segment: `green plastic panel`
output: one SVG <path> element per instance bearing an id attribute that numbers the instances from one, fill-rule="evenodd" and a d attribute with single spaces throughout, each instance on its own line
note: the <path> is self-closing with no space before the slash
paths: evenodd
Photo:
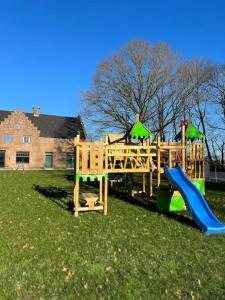
<path id="1" fill-rule="evenodd" d="M 189 123 L 186 130 L 186 137 L 189 139 L 203 139 L 205 138 L 204 134 L 203 134 L 191 123 Z"/>
<path id="2" fill-rule="evenodd" d="M 159 196 L 158 202 L 158 206 L 160 211 L 174 212 L 178 211 L 182 211 L 186 209 L 185 204 L 185 203 L 182 196 L 181 195 L 175 196 L 171 196 L 171 195 L 168 191 L 168 195 L 163 194 Z M 201 179 L 193 179 L 192 182 L 198 189 L 204 196 L 205 194 L 205 181 Z"/>
<path id="3" fill-rule="evenodd" d="M 136 138 L 147 138 L 151 137 L 152 133 L 151 135 L 151 132 L 139 121 L 135 123 L 130 133 L 130 137 L 135 139 Z"/>
<path id="4" fill-rule="evenodd" d="M 106 180 L 108 180 L 108 175 L 107 173 L 105 174 L 90 174 L 84 175 L 80 174 L 76 174 L 76 181 L 79 181 L 80 179 L 84 180 L 82 181 L 85 182 L 89 179 L 91 181 L 96 181 L 94 180 L 100 181 L 103 177 Z"/>
<path id="5" fill-rule="evenodd" d="M 169 194 L 167 195 L 160 195 L 159 197 L 159 201 L 158 206 L 160 211 L 175 212 L 179 211 L 183 211 L 186 210 L 186 207 L 183 199 L 181 195 L 175 196 L 170 196 Z"/>
<path id="6" fill-rule="evenodd" d="M 205 181 L 202 179 L 193 179 L 191 180 L 192 182 L 204 196 L 205 194 Z"/>

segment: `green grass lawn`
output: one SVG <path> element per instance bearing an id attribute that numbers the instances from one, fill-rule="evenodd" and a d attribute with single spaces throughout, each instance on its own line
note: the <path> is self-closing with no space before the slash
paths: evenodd
<path id="1" fill-rule="evenodd" d="M 77 219 L 72 214 L 72 182 L 70 177 L 62 172 L 43 172 L 39 171 L 21 172 L 1 171 L 0 176 L 0 258 L 1 262 L 0 275 L 0 299 L 142 299 L 221 299 L 225 297 L 225 235 L 205 236 L 196 228 L 190 217 L 160 214 L 154 208 L 147 209 L 137 204 L 112 197 L 109 198 L 109 214 L 105 217 L 100 213 L 82 213 Z M 211 185 L 207 191 L 207 197 L 209 204 L 220 219 L 225 223 L 225 192 L 222 186 Z"/>

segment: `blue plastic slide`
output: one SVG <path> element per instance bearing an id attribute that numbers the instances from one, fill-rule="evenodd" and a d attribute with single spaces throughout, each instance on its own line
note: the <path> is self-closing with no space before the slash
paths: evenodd
<path id="1" fill-rule="evenodd" d="M 181 194 L 185 201 L 186 206 L 193 218 L 196 223 L 201 230 L 207 234 L 225 233 L 225 225 L 220 222 L 211 210 L 207 204 L 205 199 L 197 188 L 188 178 L 185 174 L 180 166 L 175 168 L 171 168 L 165 167 L 165 173 L 169 179 L 175 187 Z"/>

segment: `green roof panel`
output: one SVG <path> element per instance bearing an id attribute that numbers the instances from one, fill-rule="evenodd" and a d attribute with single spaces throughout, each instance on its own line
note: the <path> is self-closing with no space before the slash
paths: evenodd
<path id="1" fill-rule="evenodd" d="M 131 130 L 129 136 L 130 134 L 130 137 L 134 139 L 139 138 L 150 138 L 152 134 L 151 133 L 139 120 L 138 122 L 136 122 Z"/>
<path id="2" fill-rule="evenodd" d="M 204 134 L 199 131 L 192 123 L 189 123 L 186 130 L 186 137 L 189 139 L 203 139 L 205 138 Z"/>

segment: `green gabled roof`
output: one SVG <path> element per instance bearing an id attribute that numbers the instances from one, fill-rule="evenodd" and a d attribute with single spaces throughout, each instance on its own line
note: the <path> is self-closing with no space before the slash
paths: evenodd
<path id="1" fill-rule="evenodd" d="M 139 121 L 135 122 L 135 123 L 131 129 L 128 134 L 129 137 L 134 139 L 141 138 L 150 138 L 152 134 L 140 121 Z"/>
<path id="2" fill-rule="evenodd" d="M 204 139 L 205 137 L 205 135 L 199 131 L 197 127 L 196 127 L 191 123 L 189 123 L 186 129 L 186 138 L 189 139 Z"/>
<path id="3" fill-rule="evenodd" d="M 186 127 L 186 138 L 189 139 L 204 139 L 205 137 L 205 135 L 199 131 L 197 127 L 195 127 L 190 121 Z M 176 134 L 175 140 L 181 140 L 182 136 L 181 130 L 177 135 Z"/>

